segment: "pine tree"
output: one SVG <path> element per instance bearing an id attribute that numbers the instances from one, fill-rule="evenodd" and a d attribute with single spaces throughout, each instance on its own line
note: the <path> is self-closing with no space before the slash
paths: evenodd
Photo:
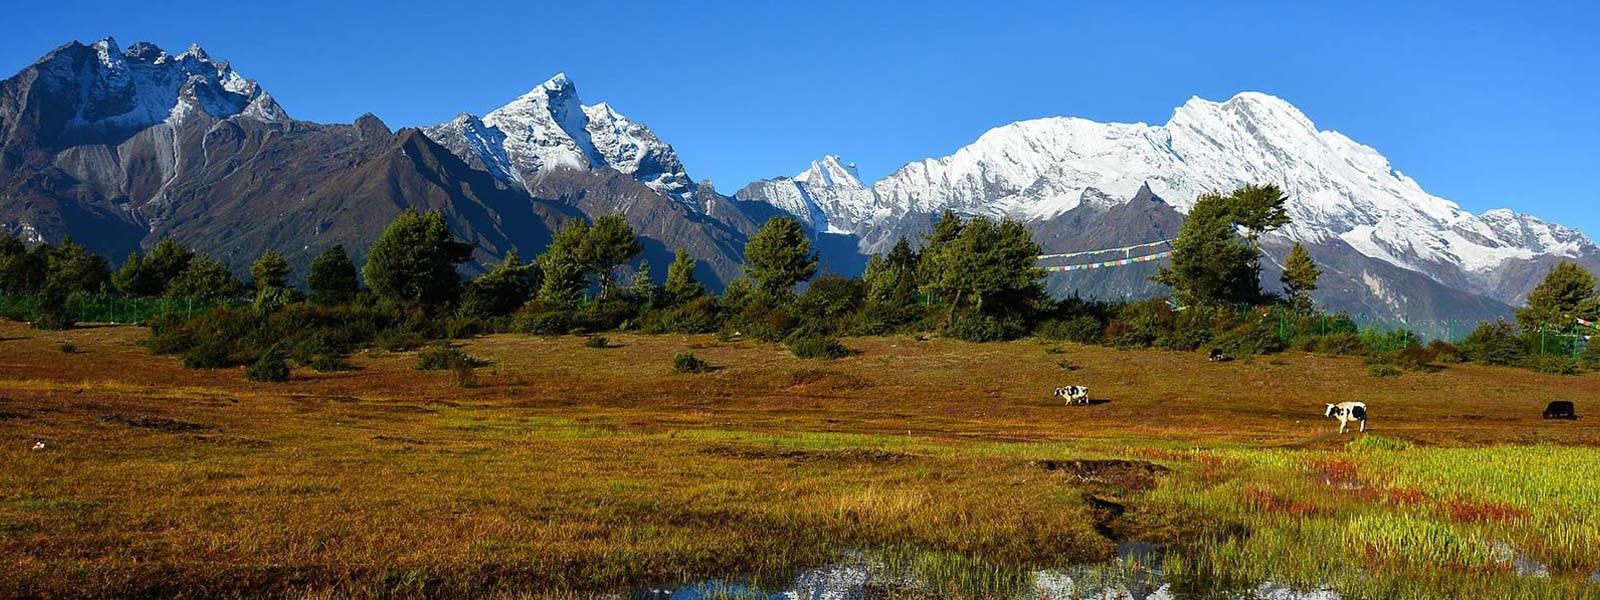
<path id="1" fill-rule="evenodd" d="M 455 267 L 471 256 L 472 246 L 454 240 L 442 214 L 435 212 L 421 213 L 408 209 L 393 220 L 374 244 L 362 272 L 364 278 L 374 294 L 382 299 L 405 305 L 432 308 L 442 306 L 455 300 L 461 289 L 461 278 Z"/>
<path id="2" fill-rule="evenodd" d="M 324 251 L 313 260 L 310 266 L 307 279 L 307 285 L 313 301 L 324 304 L 334 304 L 351 301 L 359 291 L 360 284 L 356 268 L 342 244 L 335 244 Z"/>
<path id="3" fill-rule="evenodd" d="M 1517 321 L 1523 331 L 1531 332 L 1539 330 L 1540 326 L 1549 326 L 1564 329 L 1572 325 L 1577 318 L 1593 321 L 1600 317 L 1600 297 L 1596 290 L 1596 280 L 1590 272 L 1575 263 L 1562 261 L 1549 269 L 1544 280 L 1530 292 L 1525 306 L 1516 312 Z"/>
<path id="4" fill-rule="evenodd" d="M 799 223 L 790 217 L 773 217 L 767 221 L 745 246 L 745 271 L 762 292 L 779 295 L 790 293 L 796 284 L 810 279 L 815 272 L 818 264 L 818 256 L 812 252 L 810 243 Z"/>
<path id="5" fill-rule="evenodd" d="M 1313 305 L 1309 294 L 1317 289 L 1317 282 L 1323 271 L 1314 261 L 1308 251 L 1300 243 L 1294 243 L 1284 263 L 1280 280 L 1291 305 L 1302 310 L 1309 310 Z"/>
<path id="6" fill-rule="evenodd" d="M 643 250 L 635 231 L 620 214 L 611 214 L 600 217 L 588 231 L 581 246 L 580 253 L 588 271 L 598 277 L 600 297 L 605 297 L 611 292 L 615 269 L 640 254 Z"/>
<path id="7" fill-rule="evenodd" d="M 504 260 L 488 272 L 470 281 L 462 294 L 461 308 L 466 313 L 483 317 L 501 316 L 511 314 L 531 299 L 533 292 L 533 264 L 523 264 L 516 249 L 508 250 Z"/>
<path id="8" fill-rule="evenodd" d="M 157 243 L 144 257 L 144 266 L 149 270 L 149 277 L 153 278 L 160 290 L 164 288 L 169 282 L 179 276 L 188 266 L 195 256 L 193 252 L 185 248 L 174 240 L 167 238 Z M 148 295 L 158 295 L 160 291 L 153 291 Z"/>
<path id="9" fill-rule="evenodd" d="M 537 262 L 542 278 L 538 298 L 545 302 L 561 305 L 575 305 L 581 297 L 586 286 L 587 265 L 581 250 L 590 228 L 583 219 L 569 219 L 556 234 L 544 252 L 538 257 Z"/>
<path id="10" fill-rule="evenodd" d="M 292 270 L 286 260 L 273 250 L 267 249 L 252 265 L 249 272 L 252 278 L 252 284 L 257 291 L 273 288 L 288 288 L 287 278 Z"/>
<path id="11" fill-rule="evenodd" d="M 92 294 L 101 292 L 110 286 L 111 277 L 107 261 L 100 255 L 90 252 L 87 248 L 68 237 L 52 248 L 46 253 L 48 266 L 47 283 L 55 283 L 68 293 L 81 293 Z"/>
<path id="12" fill-rule="evenodd" d="M 663 289 L 664 301 L 671 305 L 686 303 L 706 295 L 706 288 L 693 276 L 698 263 L 683 249 L 677 249 L 674 260 L 669 266 L 667 272 L 667 278 Z"/>
<path id="13" fill-rule="evenodd" d="M 192 259 L 184 271 L 168 283 L 165 294 L 169 297 L 208 301 L 219 301 L 237 299 L 244 293 L 244 286 L 225 265 L 208 257 L 200 256 Z"/>
<path id="14" fill-rule="evenodd" d="M 641 306 L 654 306 L 660 294 L 659 288 L 650 272 L 650 266 L 648 260 L 641 260 L 632 282 L 632 288 L 628 294 Z"/>
<path id="15" fill-rule="evenodd" d="M 902 236 L 887 254 L 870 258 L 863 276 L 867 291 L 864 314 L 869 326 L 880 331 L 887 331 L 912 322 L 921 316 L 922 310 L 917 295 L 918 285 L 917 274 L 920 257 Z"/>

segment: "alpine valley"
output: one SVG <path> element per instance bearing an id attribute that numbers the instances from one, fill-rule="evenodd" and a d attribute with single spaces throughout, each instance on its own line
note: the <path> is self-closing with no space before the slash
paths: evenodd
<path id="1" fill-rule="evenodd" d="M 357 260 L 392 218 L 407 208 L 442 211 L 459 237 L 478 248 L 469 270 L 480 270 L 516 247 L 526 258 L 542 250 L 563 220 L 619 213 L 644 237 L 648 262 L 661 271 L 680 247 L 700 261 L 699 278 L 716 288 L 739 276 L 743 244 L 767 218 L 792 215 L 813 233 L 827 270 L 858 275 L 868 255 L 885 251 L 902 235 L 915 240 L 942 212 L 1015 218 L 1027 223 L 1047 253 L 1118 247 L 1172 238 L 1197 195 L 1250 183 L 1275 183 L 1287 191 L 1293 224 L 1264 238 L 1268 283 L 1293 242 L 1304 244 L 1325 271 L 1316 299 L 1327 308 L 1389 319 L 1482 319 L 1508 315 L 1550 266 L 1566 259 L 1600 271 L 1600 248 L 1576 230 L 1501 208 L 1476 215 L 1425 191 L 1374 149 L 1316 125 L 1287 101 L 1249 91 L 1222 102 L 1190 98 L 1162 125 L 1103 123 L 1074 118 L 1041 118 L 997 127 L 948 156 L 908 164 L 877 182 L 862 182 L 853 165 L 831 155 L 795 175 L 752 182 L 730 197 L 692 179 L 670 144 L 608 104 L 583 104 L 573 82 L 559 74 L 498 109 L 427 127 L 393 130 L 370 113 L 347 125 L 296 121 L 260 86 L 195 45 L 174 55 L 148 42 L 124 48 L 107 38 L 92 44 L 68 43 L 0 83 L 0 230 L 36 243 L 71 237 L 114 260 L 169 236 L 242 272 L 263 250 L 275 249 L 302 273 L 312 258 L 332 244 L 345 244 Z M 1160 261 L 1053 274 L 1047 284 L 1057 295 L 1129 299 L 1163 293 L 1150 279 Z"/>

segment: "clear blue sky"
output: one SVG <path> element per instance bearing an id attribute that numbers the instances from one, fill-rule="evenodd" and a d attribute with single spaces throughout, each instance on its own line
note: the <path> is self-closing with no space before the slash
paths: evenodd
<path id="1" fill-rule="evenodd" d="M 1335 129 L 1376 148 L 1433 193 L 1458 201 L 1473 212 L 1505 205 L 1600 234 L 1599 164 L 1600 10 L 1593 2 L 961 2 L 661 2 L 509 1 L 457 7 L 441 2 L 330 2 L 182 3 L 77 1 L 16 3 L 0 38 L 0 69 L 8 75 L 63 42 L 114 36 L 124 45 L 146 39 L 174 51 L 196 41 L 263 85 L 298 119 L 345 123 L 370 110 L 394 127 L 438 123 L 460 112 L 484 113 L 563 70 L 574 79 L 586 103 L 604 101 L 648 125 L 678 149 L 692 177 L 712 179 L 727 193 L 755 178 L 796 172 L 826 152 L 856 161 L 866 179 L 875 179 L 912 160 L 949 153 L 995 125 L 1053 114 L 1162 124 L 1191 94 L 1220 101 L 1243 89 L 1269 92 L 1300 106 L 1323 129 Z"/>

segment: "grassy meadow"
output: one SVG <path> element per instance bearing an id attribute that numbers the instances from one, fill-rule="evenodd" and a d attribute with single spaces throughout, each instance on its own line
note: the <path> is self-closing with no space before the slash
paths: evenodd
<path id="1" fill-rule="evenodd" d="M 148 354 L 140 327 L 93 327 L 48 333 L 0 321 L 0 580 L 0 596 L 105 597 L 585 596 L 664 587 L 730 575 L 783 586 L 798 570 L 863 553 L 917 575 L 915 584 L 884 587 L 884 595 L 995 597 L 1027 594 L 1032 570 L 1105 563 L 1122 539 L 1165 545 L 1161 573 L 1181 598 L 1253 591 L 1267 584 L 1357 598 L 1600 598 L 1600 375 L 1565 377 L 1477 364 L 1378 378 L 1358 359 L 1290 353 L 1234 363 L 1209 364 L 1203 354 L 1020 342 L 979 344 L 902 336 L 846 339 L 854 355 L 840 360 L 800 360 L 778 345 L 697 336 L 612 334 L 604 348 L 577 337 L 486 336 L 461 342 L 463 351 L 485 362 L 467 389 L 450 372 L 417 370 L 417 353 L 372 351 L 354 355 L 352 372 L 295 371 L 289 383 L 247 383 L 242 369 L 184 370 L 179 359 Z M 1339 435 L 1323 404 L 1362 400 L 1372 409 L 1369 433 Z M 1096 405 L 1068 408 L 1049 394 L 1066 383 L 1088 385 Z M 1553 398 L 1577 401 L 1580 421 L 1544 422 L 1539 411 Z M 705 374 L 674 373 L 673 356 L 687 351 L 711 365 Z"/>

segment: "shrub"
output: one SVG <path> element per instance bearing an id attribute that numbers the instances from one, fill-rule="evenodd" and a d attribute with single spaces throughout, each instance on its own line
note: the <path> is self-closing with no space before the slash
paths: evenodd
<path id="1" fill-rule="evenodd" d="M 691 334 L 716 332 L 724 323 L 720 304 L 715 297 L 699 297 L 683 305 L 652 313 L 646 318 L 643 330 L 648 333 L 676 333 Z"/>
<path id="2" fill-rule="evenodd" d="M 387 328 L 379 332 L 372 343 L 385 351 L 396 352 L 408 351 L 420 347 L 427 342 L 427 337 L 417 331 L 404 326 Z"/>
<path id="3" fill-rule="evenodd" d="M 573 328 L 574 321 L 571 313 L 563 310 L 529 310 L 525 308 L 514 316 L 511 327 L 516 332 L 533 335 L 562 335 L 570 332 Z"/>
<path id="4" fill-rule="evenodd" d="M 1560 355 L 1541 355 L 1528 360 L 1528 366 L 1541 373 L 1566 376 L 1577 375 L 1579 371 L 1579 360 L 1570 356 Z"/>
<path id="5" fill-rule="evenodd" d="M 450 365 L 450 371 L 457 387 L 464 388 L 474 388 L 477 384 L 475 361 L 463 355 L 463 358 L 452 361 Z"/>
<path id="6" fill-rule="evenodd" d="M 355 367 L 345 360 L 343 356 L 335 354 L 318 354 L 311 358 L 307 366 L 313 370 L 319 372 L 337 372 L 354 370 Z"/>
<path id="7" fill-rule="evenodd" d="M 674 362 L 673 370 L 678 373 L 696 374 L 708 372 L 710 368 L 709 364 L 690 353 L 679 353 L 674 356 Z"/>
<path id="8" fill-rule="evenodd" d="M 1277 335 L 1276 326 L 1259 321 L 1251 320 L 1230 329 L 1218 336 L 1212 341 L 1211 348 L 1235 357 L 1242 357 L 1280 352 L 1286 348 L 1286 343 Z"/>
<path id="9" fill-rule="evenodd" d="M 464 352 L 445 341 L 438 341 L 429 344 L 418 352 L 416 370 L 448 370 L 454 362 L 464 355 Z"/>
<path id="10" fill-rule="evenodd" d="M 1295 347 L 1303 351 L 1331 356 L 1358 356 L 1366 353 L 1366 348 L 1360 336 L 1354 333 L 1346 332 L 1341 332 L 1324 335 L 1298 338 L 1295 342 Z"/>
<path id="11" fill-rule="evenodd" d="M 1369 374 L 1374 377 L 1396 377 L 1401 375 L 1405 372 L 1398 367 L 1386 364 L 1373 364 L 1369 366 Z"/>
<path id="12" fill-rule="evenodd" d="M 785 345 L 795 357 L 806 359 L 837 359 L 851 355 L 851 351 L 834 338 L 818 335 L 807 335 L 798 333 L 785 340 Z"/>
<path id="13" fill-rule="evenodd" d="M 236 364 L 231 356 L 228 344 L 219 338 L 207 337 L 196 342 L 183 352 L 183 364 L 186 369 L 210 369 L 225 368 Z"/>
<path id="14" fill-rule="evenodd" d="M 59 309 L 53 309 L 44 311 L 36 315 L 30 324 L 34 329 L 50 331 L 59 331 L 69 329 L 76 323 L 68 316 L 64 308 Z"/>
<path id="15" fill-rule="evenodd" d="M 286 382 L 289 378 L 290 369 L 282 353 L 275 348 L 271 348 L 246 369 L 246 378 L 251 381 L 260 382 Z"/>
<path id="16" fill-rule="evenodd" d="M 1600 370 L 1600 339 L 1591 339 L 1586 346 L 1581 355 L 1581 361 L 1587 368 Z"/>
<path id="17" fill-rule="evenodd" d="M 64 342 L 59 345 L 59 351 L 64 354 L 74 354 L 78 352 L 78 348 L 73 344 L 69 342 Z"/>
<path id="18" fill-rule="evenodd" d="M 1088 315 L 1081 315 L 1070 319 L 1055 319 L 1042 323 L 1036 330 L 1036 336 L 1053 341 L 1068 341 L 1081 344 L 1093 344 L 1099 341 L 1105 328 L 1098 319 Z"/>
<path id="19" fill-rule="evenodd" d="M 1432 352 L 1438 362 L 1446 364 L 1451 364 L 1463 362 L 1464 358 L 1461 350 L 1455 345 L 1445 341 L 1436 339 L 1432 341 L 1428 344 L 1427 349 Z"/>
<path id="20" fill-rule="evenodd" d="M 1026 331 L 1019 319 L 1001 317 L 987 314 L 968 314 L 958 319 L 954 326 L 948 328 L 943 332 L 944 336 L 975 343 L 1008 340 L 1018 338 Z"/>
<path id="21" fill-rule="evenodd" d="M 1483 322 L 1460 344 L 1460 349 L 1465 358 L 1474 362 L 1491 365 L 1516 365 L 1522 363 L 1527 354 L 1527 348 L 1522 339 L 1518 336 L 1514 325 L 1502 319 L 1494 322 Z"/>
<path id="22" fill-rule="evenodd" d="M 1437 358 L 1437 354 L 1434 350 L 1420 346 L 1410 346 L 1388 356 L 1387 363 L 1408 370 L 1418 371 L 1435 369 L 1433 363 Z"/>
<path id="23" fill-rule="evenodd" d="M 608 348 L 610 343 L 608 338 L 601 336 L 591 336 L 585 340 L 585 346 L 589 348 L 601 349 Z"/>

